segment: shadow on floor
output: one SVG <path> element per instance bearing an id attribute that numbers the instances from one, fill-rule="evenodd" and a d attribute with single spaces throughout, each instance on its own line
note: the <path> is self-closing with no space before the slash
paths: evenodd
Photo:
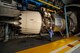
<path id="1" fill-rule="evenodd" d="M 17 39 L 11 40 L 5 43 L 0 42 L 0 53 L 14 53 L 18 51 L 31 48 L 42 45 L 50 43 L 49 39 L 48 41 L 48 36 L 43 37 L 45 36 L 41 37 L 43 38 L 37 37 L 31 38 L 27 38 Z M 54 38 L 53 42 L 57 40 L 62 39 L 62 36 L 58 35 L 54 36 L 53 35 L 53 40 Z"/>

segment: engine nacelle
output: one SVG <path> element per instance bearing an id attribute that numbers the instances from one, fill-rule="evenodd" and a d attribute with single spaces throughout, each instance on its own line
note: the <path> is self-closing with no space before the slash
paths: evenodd
<path id="1" fill-rule="evenodd" d="M 40 13 L 39 12 L 29 11 L 25 11 L 21 13 L 23 14 L 19 17 L 23 18 L 20 20 L 21 24 L 20 26 L 21 28 L 21 33 L 28 34 L 38 34 L 40 32 L 42 23 L 42 18 Z"/>

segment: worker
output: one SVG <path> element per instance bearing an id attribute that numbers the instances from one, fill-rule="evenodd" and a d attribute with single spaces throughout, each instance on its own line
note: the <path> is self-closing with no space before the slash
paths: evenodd
<path id="1" fill-rule="evenodd" d="M 53 31 L 51 26 L 49 30 L 48 29 L 50 40 L 51 42 L 53 39 L 54 32 Z"/>
<path id="2" fill-rule="evenodd" d="M 17 8 L 18 10 L 22 10 L 22 4 L 21 3 L 17 3 Z"/>

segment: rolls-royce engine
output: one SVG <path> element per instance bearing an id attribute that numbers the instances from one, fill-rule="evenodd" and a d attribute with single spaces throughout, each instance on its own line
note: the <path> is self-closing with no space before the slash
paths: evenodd
<path id="1" fill-rule="evenodd" d="M 43 32 L 47 32 L 47 31 L 50 27 L 52 27 L 52 29 L 54 32 L 58 32 L 58 31 L 64 31 L 66 27 L 65 18 L 64 18 L 58 15 L 58 14 L 51 14 L 51 16 L 47 16 L 47 17 L 46 16 L 42 16 L 41 13 L 35 11 L 23 11 L 21 16 L 20 16 L 21 17 L 20 23 L 21 22 L 21 25 L 19 25 L 21 28 L 20 30 L 21 30 L 21 33 L 25 33 L 25 34 L 37 34 L 43 31 Z M 74 23 L 71 21 L 69 23 Z M 46 15 L 49 15 L 49 14 L 46 14 Z M 72 26 L 71 24 L 69 26 Z M 71 20 L 71 19 L 70 19 Z"/>
<path id="2" fill-rule="evenodd" d="M 66 29 L 66 20 L 64 14 L 63 15 L 64 11 L 61 15 L 58 13 L 58 9 L 55 9 L 58 7 L 55 7 L 52 5 L 49 6 L 49 4 L 47 7 L 41 4 L 43 4 L 43 3 L 39 3 L 38 8 L 37 6 L 37 5 L 34 4 L 34 5 L 30 5 L 33 6 L 35 5 L 36 7 L 32 8 L 34 10 L 29 11 L 31 9 L 30 7 L 29 10 L 25 9 L 27 8 L 26 4 L 18 3 L 14 0 L 9 1 L 5 0 L 1 0 L 0 3 L 0 8 L 1 6 L 0 11 L 0 30 L 1 28 L 0 33 L 1 34 L 3 35 L 0 35 L 1 39 L 0 37 L 0 40 L 4 40 L 6 41 L 11 38 L 11 39 L 15 37 L 14 36 L 18 35 L 19 34 L 36 34 L 45 33 L 49 33 L 50 28 L 53 32 L 62 32 L 64 33 Z M 75 32 L 77 28 L 78 31 L 78 27 L 77 27 L 79 23 L 79 21 L 75 13 L 75 12 L 69 10 L 67 13 L 68 20 L 67 20 L 69 32 Z M 64 4 L 65 3 L 66 4 L 72 2 L 72 0 L 69 1 L 71 2 L 68 2 L 64 0 L 62 0 Z M 52 9 L 51 11 L 51 6 L 55 8 L 52 8 L 53 10 Z M 17 8 L 15 7 L 17 6 L 15 4 L 18 4 Z M 29 1 L 29 3 L 32 3 L 30 2 L 33 0 Z M 58 4 L 56 1 L 54 3 Z M 47 9 L 48 6 L 50 9 Z M 41 8 L 40 6 L 44 6 L 42 7 Z M 21 9 L 17 9 L 18 7 L 19 8 Z M 36 4 L 37 4 L 37 2 L 36 0 Z M 44 3 L 45 4 L 47 5 L 48 4 Z M 23 2 L 26 3 L 28 2 Z M 56 13 L 53 12 L 55 11 Z M 10 3 L 7 3 L 8 2 Z M 39 8 L 40 7 L 40 10 Z M 60 12 L 60 9 L 59 10 Z M 24 11 L 25 10 L 27 11 Z M 61 16 L 62 15 L 64 16 Z"/>
<path id="3" fill-rule="evenodd" d="M 2 28 L 6 27 L 5 30 L 2 31 L 6 31 L 5 34 L 7 34 L 11 36 L 14 36 L 16 34 L 36 34 L 45 33 L 49 33 L 48 29 L 49 30 L 51 27 L 54 33 L 55 32 L 61 32 L 65 31 L 66 27 L 66 22 L 65 18 L 61 16 L 58 14 L 53 13 L 45 12 L 43 14 L 37 11 L 22 11 L 20 16 L 16 18 L 9 18 L 8 16 L 8 20 L 6 19 L 5 21 L 4 19 L 0 21 L 0 23 L 3 23 L 4 27 L 2 25 Z M 68 24 L 69 31 L 70 31 L 74 32 L 76 28 L 77 24 L 77 19 L 75 14 L 71 12 L 66 13 L 70 15 L 69 16 L 68 21 L 69 19 Z M 6 17 L 1 17 L 4 18 Z"/>

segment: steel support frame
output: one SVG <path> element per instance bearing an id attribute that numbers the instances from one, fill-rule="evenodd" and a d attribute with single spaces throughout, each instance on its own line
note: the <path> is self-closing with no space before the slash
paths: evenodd
<path id="1" fill-rule="evenodd" d="M 4 42 L 7 42 L 9 38 L 9 26 L 10 25 L 6 24 L 5 29 L 5 36 L 4 34 L 5 38 L 4 36 Z"/>
<path id="2" fill-rule="evenodd" d="M 66 4 L 64 7 L 64 11 L 66 23 L 66 34 L 67 38 L 69 38 L 69 34 L 68 23 L 68 19 L 67 15 Z"/>

